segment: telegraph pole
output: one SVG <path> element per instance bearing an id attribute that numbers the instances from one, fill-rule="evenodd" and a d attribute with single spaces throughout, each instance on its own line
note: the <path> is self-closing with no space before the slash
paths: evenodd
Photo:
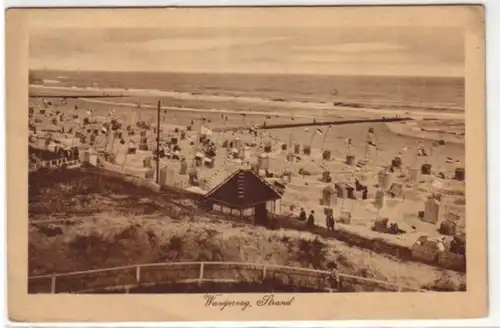
<path id="1" fill-rule="evenodd" d="M 156 151 L 157 155 L 156 168 L 156 180 L 157 184 L 160 184 L 160 159 L 159 154 L 160 144 L 160 126 L 161 106 L 161 102 L 159 99 L 158 103 L 157 112 L 157 130 Z"/>

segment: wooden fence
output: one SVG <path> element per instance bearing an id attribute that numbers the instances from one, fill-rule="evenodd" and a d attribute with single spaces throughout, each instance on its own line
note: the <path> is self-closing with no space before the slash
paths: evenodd
<path id="1" fill-rule="evenodd" d="M 170 262 L 133 265 L 93 270 L 47 275 L 33 276 L 28 278 L 28 293 L 92 293 L 113 290 L 120 292 L 127 292 L 131 289 L 140 287 L 171 284 L 196 283 L 200 285 L 206 282 L 229 283 L 263 283 L 267 280 L 274 281 L 279 281 L 285 285 L 300 287 L 306 287 L 324 291 L 332 291 L 330 279 L 331 272 L 327 271 L 285 266 L 240 262 Z M 366 290 L 387 291 L 398 291 L 423 292 L 428 290 L 419 289 L 379 280 L 355 276 L 342 273 L 337 273 L 340 285 L 350 284 L 363 286 Z"/>

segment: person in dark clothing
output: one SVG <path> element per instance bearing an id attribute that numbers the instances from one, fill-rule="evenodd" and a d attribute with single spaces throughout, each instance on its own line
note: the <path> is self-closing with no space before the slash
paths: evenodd
<path id="1" fill-rule="evenodd" d="M 365 186 L 364 190 L 363 188 L 362 199 L 365 200 L 368 198 L 368 188 Z"/>
<path id="2" fill-rule="evenodd" d="M 335 223 L 334 219 L 333 214 L 332 215 L 331 213 L 326 216 L 326 220 L 327 230 L 332 231 L 336 230 L 335 229 Z"/>
<path id="3" fill-rule="evenodd" d="M 310 228 L 314 227 L 315 224 L 314 219 L 315 221 L 314 214 L 314 210 L 312 210 L 307 220 L 307 226 Z"/>
<path id="4" fill-rule="evenodd" d="M 307 217 L 306 218 L 306 213 L 302 207 L 299 215 L 299 220 L 304 221 L 306 221 Z"/>

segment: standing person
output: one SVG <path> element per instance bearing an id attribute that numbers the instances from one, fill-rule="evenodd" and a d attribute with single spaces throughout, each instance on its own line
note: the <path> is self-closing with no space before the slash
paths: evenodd
<path id="1" fill-rule="evenodd" d="M 330 279 L 331 288 L 338 290 L 340 289 L 340 279 L 337 264 L 334 262 L 330 262 L 328 265 L 328 266 L 330 270 Z"/>
<path id="2" fill-rule="evenodd" d="M 305 208 L 301 208 L 299 216 L 299 220 L 302 221 L 306 221 L 307 217 L 306 218 L 306 213 L 304 209 Z"/>
<path id="3" fill-rule="evenodd" d="M 314 214 L 314 210 L 312 210 L 307 220 L 307 226 L 310 228 L 314 227 L 315 223 L 313 222 L 315 221 Z"/>
<path id="4" fill-rule="evenodd" d="M 335 222 L 334 218 L 333 213 L 329 213 L 327 216 L 326 221 L 327 219 L 327 226 L 328 230 L 334 231 L 335 229 Z"/>
<path id="5" fill-rule="evenodd" d="M 368 198 L 368 187 L 366 186 L 365 185 L 362 193 L 362 199 L 365 200 Z"/>

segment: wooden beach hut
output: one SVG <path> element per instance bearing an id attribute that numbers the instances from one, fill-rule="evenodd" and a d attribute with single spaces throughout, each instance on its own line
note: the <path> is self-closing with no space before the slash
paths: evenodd
<path id="1" fill-rule="evenodd" d="M 186 175 L 188 166 L 187 163 L 187 161 L 183 158 L 182 157 L 180 164 L 179 176 L 180 175 Z"/>
<path id="2" fill-rule="evenodd" d="M 430 175 L 432 172 L 432 165 L 427 163 L 426 163 L 421 166 L 421 174 L 424 175 Z"/>
<path id="3" fill-rule="evenodd" d="M 384 207 L 385 203 L 385 191 L 380 189 L 376 191 L 374 204 L 376 208 L 380 210 L 381 209 Z"/>
<path id="4" fill-rule="evenodd" d="M 439 231 L 441 234 L 449 236 L 454 236 L 456 233 L 457 229 L 457 225 L 454 221 L 448 220 L 444 220 L 446 221 L 441 222 L 440 226 Z"/>
<path id="5" fill-rule="evenodd" d="M 392 181 L 392 173 L 387 171 L 388 170 L 381 170 L 378 174 L 378 183 L 380 188 L 386 191 L 391 187 Z"/>
<path id="6" fill-rule="evenodd" d="M 160 185 L 167 185 L 167 175 L 168 171 L 166 166 L 160 169 L 160 173 L 159 178 Z"/>
<path id="7" fill-rule="evenodd" d="M 269 141 L 267 141 L 264 146 L 264 152 L 269 153 L 272 151 L 272 143 Z"/>
<path id="8" fill-rule="evenodd" d="M 203 162 L 204 154 L 200 152 L 197 152 L 195 155 L 194 160 L 195 166 L 199 167 L 202 166 Z"/>
<path id="9" fill-rule="evenodd" d="M 235 148 L 239 150 L 243 145 L 242 141 L 239 137 L 236 137 L 232 140 L 233 148 Z"/>
<path id="10" fill-rule="evenodd" d="M 402 164 L 402 158 L 399 156 L 395 156 L 392 160 L 391 164 L 393 168 L 401 168 Z"/>
<path id="11" fill-rule="evenodd" d="M 356 163 L 355 156 L 353 155 L 347 155 L 346 158 L 346 164 L 352 166 L 354 166 Z"/>
<path id="12" fill-rule="evenodd" d="M 324 160 L 330 161 L 331 159 L 331 151 L 329 150 L 324 150 L 322 154 L 323 161 Z"/>
<path id="13" fill-rule="evenodd" d="M 152 167 L 152 157 L 150 156 L 148 156 L 143 159 L 143 166 L 144 168 L 148 168 Z"/>
<path id="14" fill-rule="evenodd" d="M 208 204 L 213 210 L 224 214 L 228 214 L 232 216 L 247 217 L 253 218 L 256 224 L 266 224 L 269 219 L 269 212 L 276 213 L 276 202 L 282 198 L 281 194 L 272 186 L 250 169 L 238 169 L 217 186 L 207 193 L 205 197 Z"/>
<path id="15" fill-rule="evenodd" d="M 258 165 L 259 169 L 268 170 L 270 169 L 270 161 L 269 156 L 265 153 L 263 153 L 259 155 L 258 161 Z"/>
<path id="16" fill-rule="evenodd" d="M 424 217 L 423 215 L 422 221 L 430 223 L 435 224 L 438 222 L 440 209 L 440 201 L 433 197 L 429 197 L 425 204 Z"/>
<path id="17" fill-rule="evenodd" d="M 418 168 L 410 168 L 408 171 L 409 176 L 411 181 L 414 182 L 418 182 L 419 176 L 419 172 Z"/>
<path id="18" fill-rule="evenodd" d="M 336 205 L 337 201 L 337 190 L 336 190 L 329 185 L 324 188 L 323 188 L 322 192 L 321 205 L 329 207 L 330 206 Z"/>
<path id="19" fill-rule="evenodd" d="M 128 143 L 127 154 L 136 154 L 137 148 L 136 144 L 132 141 L 131 141 Z"/>
<path id="20" fill-rule="evenodd" d="M 411 254 L 412 258 L 425 262 L 432 263 L 437 263 L 440 252 L 438 241 L 432 240 L 426 236 L 420 236 L 416 241 L 412 247 Z"/>
<path id="21" fill-rule="evenodd" d="M 199 185 L 198 170 L 197 171 L 196 167 L 192 167 L 188 175 L 189 177 L 189 185 L 192 186 L 197 186 Z"/>
<path id="22" fill-rule="evenodd" d="M 465 179 L 465 168 L 461 167 L 455 169 L 455 179 L 459 181 L 464 181 Z"/>
<path id="23" fill-rule="evenodd" d="M 340 198 L 345 198 L 347 195 L 346 188 L 346 184 L 342 182 L 338 182 L 340 183 L 335 183 L 334 188 L 335 188 L 337 192 L 337 196 Z"/>

